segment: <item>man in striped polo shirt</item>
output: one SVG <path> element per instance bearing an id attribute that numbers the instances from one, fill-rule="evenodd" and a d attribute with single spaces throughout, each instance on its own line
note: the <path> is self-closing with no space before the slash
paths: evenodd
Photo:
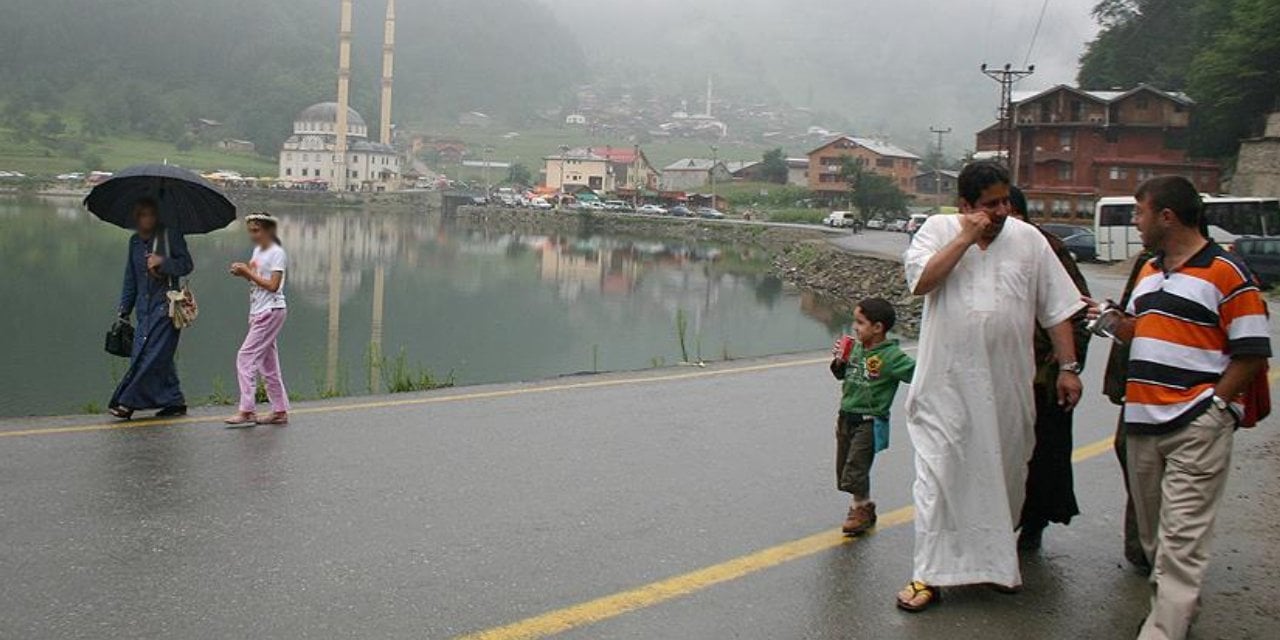
<path id="1" fill-rule="evenodd" d="M 1150 612 L 1139 633 L 1139 639 L 1184 639 L 1197 611 L 1201 584 L 1207 565 L 1208 542 L 1229 469 L 1233 437 L 1242 408 L 1238 400 L 1250 381 L 1260 372 L 1271 352 L 1265 303 L 1250 273 L 1241 261 L 1204 236 L 1201 230 L 1203 205 L 1194 185 L 1181 177 L 1157 177 L 1138 187 L 1135 223 L 1146 247 L 1157 254 L 1141 269 L 1116 338 L 1131 343 L 1124 414 L 1130 484 L 1142 547 L 1153 567 L 1151 578 L 1155 588 Z"/>

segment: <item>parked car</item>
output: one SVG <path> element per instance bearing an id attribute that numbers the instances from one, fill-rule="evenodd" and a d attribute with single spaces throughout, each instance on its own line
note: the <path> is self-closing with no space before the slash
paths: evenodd
<path id="1" fill-rule="evenodd" d="M 834 228 L 843 228 L 854 227 L 857 219 L 855 213 L 848 211 L 834 211 L 823 219 L 822 223 L 827 226 Z"/>
<path id="2" fill-rule="evenodd" d="M 677 205 L 669 210 L 670 215 L 678 217 L 693 217 L 693 212 L 689 208 L 683 205 Z"/>
<path id="3" fill-rule="evenodd" d="M 1092 231 L 1083 230 L 1063 239 L 1063 243 L 1073 258 L 1076 262 L 1094 261 L 1097 257 L 1097 249 L 1096 236 Z"/>
<path id="4" fill-rule="evenodd" d="M 1087 231 L 1087 228 L 1075 225 L 1056 223 L 1048 223 L 1039 225 L 1041 229 L 1064 240 L 1083 231 Z"/>
<path id="5" fill-rule="evenodd" d="M 606 210 L 623 212 L 624 211 L 629 211 L 631 207 L 627 202 L 620 200 L 610 200 L 603 203 Z"/>
<path id="6" fill-rule="evenodd" d="M 711 207 L 702 207 L 697 210 L 697 215 L 702 218 L 711 219 L 723 219 L 726 217 L 724 213 L 717 210 Z"/>
<path id="7" fill-rule="evenodd" d="M 534 209 L 541 210 L 549 210 L 553 208 L 553 205 L 543 198 L 534 198 L 529 202 L 529 206 Z"/>
<path id="8" fill-rule="evenodd" d="M 1234 251 L 1238 254 L 1264 287 L 1270 287 L 1280 283 L 1280 237 L 1241 237 L 1234 242 Z"/>
<path id="9" fill-rule="evenodd" d="M 871 218 L 866 224 L 866 229 L 884 230 L 886 226 L 886 222 L 881 218 Z"/>
<path id="10" fill-rule="evenodd" d="M 644 204 L 637 211 L 641 213 L 656 215 L 664 215 L 667 213 L 667 209 L 658 205 L 652 204 Z"/>
<path id="11" fill-rule="evenodd" d="M 896 232 L 907 232 L 908 221 L 905 219 L 896 219 L 887 223 L 885 227 L 886 230 Z"/>
<path id="12" fill-rule="evenodd" d="M 909 234 L 913 234 L 922 226 L 929 216 L 928 214 L 913 214 L 909 219 L 904 230 Z"/>

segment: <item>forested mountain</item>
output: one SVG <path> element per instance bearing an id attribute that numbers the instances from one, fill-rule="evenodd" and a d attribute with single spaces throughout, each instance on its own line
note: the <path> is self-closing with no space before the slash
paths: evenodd
<path id="1" fill-rule="evenodd" d="M 288 132 L 293 114 L 310 103 L 333 99 L 336 84 L 338 0 L 7 0 L 0 23 L 0 95 L 6 122 L 23 124 L 26 112 L 57 112 L 69 115 L 88 136 L 131 132 L 166 140 L 177 140 L 192 117 L 224 121 L 227 134 L 251 139 L 264 149 L 273 149 Z M 556 101 L 584 72 L 583 54 L 569 31 L 532 0 L 401 0 L 397 4 L 396 122 L 410 125 L 434 118 L 451 118 L 461 110 L 480 110 L 515 117 Z M 380 71 L 384 2 L 356 1 L 353 103 L 374 126 Z"/>
<path id="2" fill-rule="evenodd" d="M 1193 120 L 1193 150 L 1207 156 L 1226 156 L 1234 154 L 1240 139 L 1258 133 L 1266 114 L 1280 106 L 1280 2 L 1273 0 L 1101 0 L 1093 12 L 1104 28 L 1082 57 L 1078 83 L 1089 89 L 1127 88 L 1143 81 L 1165 89 L 1186 91 L 1199 104 Z"/>

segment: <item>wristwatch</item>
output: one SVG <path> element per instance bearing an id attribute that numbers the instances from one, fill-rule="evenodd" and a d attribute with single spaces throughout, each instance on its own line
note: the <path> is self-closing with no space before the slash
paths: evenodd
<path id="1" fill-rule="evenodd" d="M 1070 361 L 1072 362 L 1063 363 L 1059 365 L 1060 372 L 1065 372 L 1077 375 L 1081 374 L 1082 368 L 1078 361 Z"/>

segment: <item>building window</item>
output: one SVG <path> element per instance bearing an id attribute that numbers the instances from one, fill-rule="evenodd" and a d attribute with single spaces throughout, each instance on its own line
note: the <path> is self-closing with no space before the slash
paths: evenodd
<path id="1" fill-rule="evenodd" d="M 1059 199 L 1054 201 L 1052 216 L 1055 218 L 1065 218 L 1070 216 L 1071 204 L 1069 200 Z"/>
<path id="2" fill-rule="evenodd" d="M 1028 214 L 1032 217 L 1037 217 L 1043 214 L 1044 208 L 1044 202 L 1038 199 L 1032 199 L 1028 201 Z"/>
<path id="3" fill-rule="evenodd" d="M 302 153 L 302 162 L 308 162 L 309 160 L 309 154 L 304 153 L 303 155 Z"/>
<path id="4" fill-rule="evenodd" d="M 1068 129 L 1064 129 L 1059 132 L 1059 145 L 1065 150 L 1069 150 L 1073 142 L 1074 135 L 1072 130 Z"/>
<path id="5" fill-rule="evenodd" d="M 1110 168 L 1109 176 L 1110 180 L 1116 181 L 1119 180 L 1123 180 L 1127 178 L 1127 172 L 1125 168 L 1116 166 Z"/>
<path id="6" fill-rule="evenodd" d="M 288 161 L 292 161 L 293 159 L 292 154 L 290 153 L 286 153 L 285 156 L 285 160 Z"/>
<path id="7" fill-rule="evenodd" d="M 1085 220 L 1092 220 L 1094 213 L 1094 209 L 1095 203 L 1091 200 L 1085 199 L 1077 200 L 1076 211 L 1076 217 Z"/>
<path id="8" fill-rule="evenodd" d="M 285 171 L 285 175 L 288 176 L 292 176 L 293 173 L 292 168 L 286 168 Z"/>
<path id="9" fill-rule="evenodd" d="M 876 166 L 882 168 L 891 168 L 894 166 L 894 162 L 892 158 L 876 158 Z"/>
<path id="10" fill-rule="evenodd" d="M 1155 175 L 1154 170 L 1147 168 L 1139 168 L 1137 171 L 1137 179 L 1140 181 L 1144 181 L 1154 177 Z"/>
<path id="11" fill-rule="evenodd" d="M 308 169 L 304 167 L 304 168 L 301 169 L 301 175 L 305 178 L 308 174 Z"/>
<path id="12" fill-rule="evenodd" d="M 358 156 L 354 155 L 352 157 L 352 162 L 358 162 Z"/>
<path id="13" fill-rule="evenodd" d="M 1059 163 L 1057 173 L 1058 180 L 1063 181 L 1070 181 L 1073 177 L 1072 165 L 1065 163 Z"/>

